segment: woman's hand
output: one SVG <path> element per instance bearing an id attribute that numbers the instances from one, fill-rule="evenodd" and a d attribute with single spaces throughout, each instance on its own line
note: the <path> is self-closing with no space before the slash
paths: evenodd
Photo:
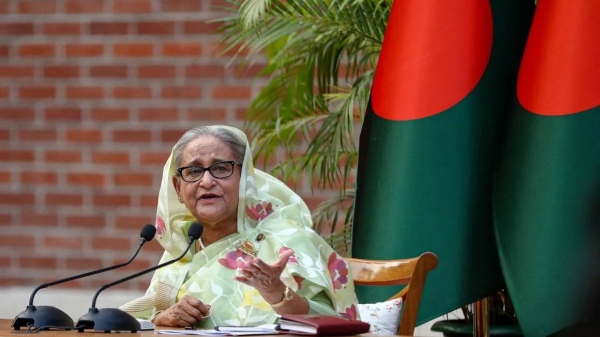
<path id="1" fill-rule="evenodd" d="M 257 289 L 265 301 L 269 303 L 276 303 L 280 301 L 285 290 L 286 286 L 281 280 L 281 275 L 289 258 L 295 253 L 290 249 L 282 253 L 277 261 L 270 265 L 261 260 L 262 259 L 255 258 L 242 264 L 239 268 L 242 276 L 235 276 L 234 279 L 240 282 L 251 286 Z"/>
<path id="2" fill-rule="evenodd" d="M 210 316 L 210 305 L 205 305 L 203 302 L 196 298 L 187 295 L 179 299 L 181 300 L 166 310 L 157 315 L 154 320 L 154 324 L 160 326 L 182 327 L 191 326 L 202 320 L 206 317 Z"/>

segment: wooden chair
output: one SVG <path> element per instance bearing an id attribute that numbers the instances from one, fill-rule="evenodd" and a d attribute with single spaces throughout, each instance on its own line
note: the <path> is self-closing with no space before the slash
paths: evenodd
<path id="1" fill-rule="evenodd" d="M 403 289 L 389 299 L 403 298 L 403 310 L 398 329 L 398 334 L 412 336 L 415 328 L 419 306 L 427 275 L 428 272 L 436 268 L 438 263 L 437 256 L 429 251 L 417 257 L 413 258 L 390 260 L 371 260 L 352 258 L 346 258 L 352 268 L 354 281 L 355 285 L 374 286 L 406 285 Z"/>

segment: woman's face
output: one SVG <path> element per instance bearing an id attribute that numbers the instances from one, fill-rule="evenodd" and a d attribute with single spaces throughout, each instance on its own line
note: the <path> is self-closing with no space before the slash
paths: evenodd
<path id="1" fill-rule="evenodd" d="M 206 170 L 199 181 L 193 182 L 187 182 L 178 177 L 173 177 L 173 182 L 178 195 L 185 206 L 206 229 L 213 229 L 231 234 L 236 231 L 237 209 L 239 197 L 238 193 L 241 170 L 239 165 L 234 165 L 234 171 L 231 176 L 217 180 Z M 178 167 L 195 166 L 208 167 L 217 162 L 236 160 L 228 144 L 213 136 L 200 136 L 185 147 Z"/>

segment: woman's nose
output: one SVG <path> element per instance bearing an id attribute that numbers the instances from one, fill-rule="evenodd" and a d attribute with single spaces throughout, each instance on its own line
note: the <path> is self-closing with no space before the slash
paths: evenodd
<path id="1" fill-rule="evenodd" d="M 208 170 L 205 170 L 199 181 L 199 185 L 205 187 L 214 185 L 215 179 Z"/>

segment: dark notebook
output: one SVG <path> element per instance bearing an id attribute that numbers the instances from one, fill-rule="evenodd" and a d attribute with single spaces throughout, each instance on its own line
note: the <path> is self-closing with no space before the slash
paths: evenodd
<path id="1" fill-rule="evenodd" d="M 368 332 L 370 328 L 370 324 L 357 320 L 352 320 L 337 316 L 321 315 L 301 315 L 283 314 L 279 321 L 281 333 L 317 335 L 339 336 L 346 335 L 354 335 Z"/>

